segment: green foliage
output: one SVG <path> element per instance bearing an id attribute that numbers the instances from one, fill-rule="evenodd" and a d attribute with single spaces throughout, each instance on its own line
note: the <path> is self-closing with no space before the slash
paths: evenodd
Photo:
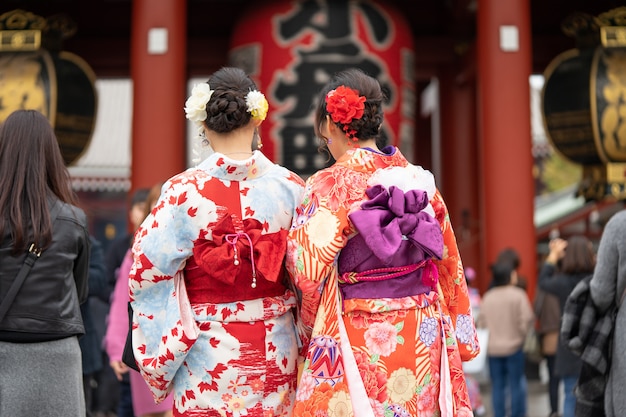
<path id="1" fill-rule="evenodd" d="M 545 186 L 545 192 L 548 193 L 560 190 L 580 181 L 582 176 L 582 166 L 574 163 L 566 159 L 557 152 L 553 152 L 550 156 L 544 160 L 541 180 Z"/>

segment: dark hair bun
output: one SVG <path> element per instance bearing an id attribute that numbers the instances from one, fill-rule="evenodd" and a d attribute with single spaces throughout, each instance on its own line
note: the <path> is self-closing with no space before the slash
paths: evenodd
<path id="1" fill-rule="evenodd" d="M 233 67 L 224 67 L 217 71 L 209 78 L 208 83 L 213 92 L 211 98 L 207 104 L 207 118 L 205 122 L 208 129 L 220 133 L 227 133 L 247 125 L 251 119 L 251 115 L 248 111 L 246 103 L 246 95 L 251 91 L 257 89 L 255 84 L 245 72 L 239 68 Z"/>
<path id="2" fill-rule="evenodd" d="M 219 133 L 226 133 L 234 130 L 247 124 L 250 119 L 250 115 L 247 110 L 245 99 L 240 93 L 227 90 L 215 90 L 207 107 L 207 118 L 206 123 L 208 128 Z"/>
<path id="3" fill-rule="evenodd" d="M 370 99 L 365 102 L 365 107 L 363 115 L 360 119 L 354 119 L 350 124 L 350 129 L 356 130 L 356 136 L 360 138 L 376 138 L 378 135 L 383 121 L 382 100 L 378 100 L 374 98 Z"/>

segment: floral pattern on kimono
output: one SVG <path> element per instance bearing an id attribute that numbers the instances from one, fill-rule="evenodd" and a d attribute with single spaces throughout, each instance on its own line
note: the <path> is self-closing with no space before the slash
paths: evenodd
<path id="1" fill-rule="evenodd" d="M 254 298 L 255 287 L 246 272 L 244 278 L 230 279 L 240 271 L 232 260 L 220 266 L 220 276 L 211 273 L 211 266 L 203 264 L 210 256 L 211 245 L 203 244 L 203 250 L 195 251 L 202 242 L 211 243 L 215 227 L 237 226 L 239 242 L 222 239 L 231 250 L 222 252 L 230 256 L 234 247 L 242 251 L 242 261 L 250 268 L 251 256 L 261 266 L 265 260 L 262 247 L 270 247 L 261 235 L 284 235 L 291 225 L 296 204 L 301 200 L 304 182 L 295 174 L 271 162 L 257 150 L 250 159 L 242 161 L 232 160 L 219 153 L 213 154 L 199 165 L 173 177 L 165 183 L 156 205 L 137 231 L 132 249 L 134 260 L 130 275 L 130 293 L 133 310 L 133 350 L 142 375 L 157 401 L 161 401 L 171 390 L 174 398 L 174 416 L 236 416 L 251 415 L 290 416 L 295 396 L 298 349 L 298 340 L 292 311 L 296 305 L 295 293 L 278 283 L 279 295 Z M 209 272 L 201 279 L 222 279 L 221 284 L 233 289 L 223 294 L 231 301 L 209 302 L 193 302 L 201 298 L 185 276 L 198 337 L 189 337 L 193 332 L 183 326 L 176 296 L 175 275 L 189 271 L 190 266 Z M 283 263 L 279 253 L 267 253 L 270 260 Z M 258 247 L 245 246 L 251 236 Z M 222 269 L 232 267 L 231 276 Z"/>
<path id="2" fill-rule="evenodd" d="M 429 416 L 438 415 L 473 416 L 462 369 L 462 360 L 470 360 L 478 354 L 479 349 L 460 257 L 446 207 L 429 172 L 410 164 L 396 148 L 386 148 L 383 154 L 362 148 L 350 150 L 331 167 L 320 171 L 307 180 L 302 204 L 296 209 L 296 216 L 289 235 L 286 266 L 302 294 L 301 316 L 310 337 L 296 397 L 294 416 L 340 415 L 365 417 L 374 416 Z M 429 203 L 426 209 L 440 226 L 443 239 L 443 255 L 441 260 L 432 260 L 438 275 L 438 284 L 429 292 L 396 298 L 362 298 L 342 299 L 339 289 L 338 256 L 357 232 L 349 217 L 367 201 L 366 190 L 377 185 L 388 188 L 395 186 L 404 190 L 421 189 L 428 192 Z"/>

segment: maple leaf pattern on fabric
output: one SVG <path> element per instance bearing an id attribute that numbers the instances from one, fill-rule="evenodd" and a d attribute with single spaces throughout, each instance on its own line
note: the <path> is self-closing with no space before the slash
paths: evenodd
<path id="1" fill-rule="evenodd" d="M 298 348 L 293 309 L 296 304 L 295 295 L 289 289 L 279 296 L 220 303 L 191 303 L 192 313 L 198 332 L 194 338 L 182 327 L 173 276 L 184 269 L 192 256 L 195 242 L 211 240 L 214 225 L 224 216 L 234 216 L 242 223 L 248 219 L 258 225 L 258 233 L 268 235 L 288 232 L 305 183 L 295 174 L 273 163 L 257 150 L 249 160 L 236 161 L 219 154 L 213 154 L 200 164 L 171 178 L 164 184 L 162 194 L 150 214 L 136 232 L 132 250 L 134 260 L 129 279 L 129 291 L 134 312 L 132 328 L 135 354 L 142 374 L 156 401 L 160 401 L 171 391 L 173 395 L 175 416 L 214 415 L 235 416 L 244 415 L 290 416 L 295 398 Z M 196 296 L 188 286 L 190 300 Z"/>

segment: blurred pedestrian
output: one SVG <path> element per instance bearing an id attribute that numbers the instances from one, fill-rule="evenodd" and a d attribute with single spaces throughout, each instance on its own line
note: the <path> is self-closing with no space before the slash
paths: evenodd
<path id="1" fill-rule="evenodd" d="M 527 289 L 527 281 L 526 277 L 521 276 L 520 273 L 521 259 L 517 250 L 511 247 L 506 247 L 499 252 L 497 257 L 494 263 L 497 264 L 507 263 L 515 270 L 517 274 L 516 285 L 525 290 Z"/>
<path id="2" fill-rule="evenodd" d="M 532 306 L 525 291 L 519 287 L 517 280 L 518 276 L 513 264 L 509 262 L 497 262 L 491 266 L 493 287 L 486 292 L 483 297 L 478 322 L 478 327 L 486 327 L 489 331 L 489 340 L 487 349 L 492 391 L 492 401 L 494 417 L 525 417 L 527 409 L 527 382 L 525 372 L 525 356 L 522 348 L 527 334 L 534 321 L 534 315 Z"/>
<path id="3" fill-rule="evenodd" d="M 126 365 L 122 360 L 123 352 L 129 330 L 128 304 L 130 300 L 129 293 L 129 276 L 133 260 L 130 248 L 128 248 L 125 256 L 118 270 L 118 276 L 115 288 L 111 298 L 111 306 L 107 322 L 107 329 L 104 341 L 104 345 L 110 361 L 110 365 L 119 381 L 125 378 L 129 380 L 132 400 L 132 407 L 135 417 L 169 417 L 172 413 L 172 396 L 170 395 L 157 405 L 154 400 L 151 392 L 140 374 Z M 160 181 L 151 188 L 145 200 L 143 218 L 146 218 L 156 203 L 160 195 L 162 185 Z"/>
<path id="4" fill-rule="evenodd" d="M 466 372 L 465 377 L 469 396 L 474 416 L 479 417 L 486 415 L 486 410 L 483 401 L 482 395 L 480 391 L 480 383 L 476 377 Z M 480 311 L 480 307 L 482 300 L 479 289 L 475 287 L 477 278 L 474 268 L 470 267 L 465 267 L 464 269 L 466 278 L 470 303 L 472 310 L 472 314 L 475 320 L 478 318 Z M 486 351 L 487 346 L 481 346 L 481 350 Z M 484 368 L 487 368 L 486 363 Z"/>
<path id="5" fill-rule="evenodd" d="M 129 228 L 112 240 L 105 254 L 105 259 L 107 274 L 107 297 L 94 297 L 90 300 L 100 343 L 103 347 L 105 334 L 108 326 L 107 322 L 110 312 L 112 294 L 119 276 L 119 270 L 125 255 L 129 251 L 133 235 L 144 217 L 145 203 L 149 190 L 148 188 L 139 188 L 130 195 L 127 216 Z M 110 365 L 111 361 L 106 349 L 103 348 L 103 367 L 96 377 L 96 391 L 94 397 L 94 409 L 99 417 L 134 417 L 132 398 L 129 375 L 125 373 L 119 381 L 116 374 Z"/>
<path id="6" fill-rule="evenodd" d="M 563 311 L 566 300 L 576 285 L 582 280 L 593 273 L 595 265 L 595 253 L 591 241 L 584 236 L 579 235 L 570 237 L 566 240 L 559 238 L 552 239 L 549 244 L 549 253 L 540 271 L 538 283 L 540 289 L 558 297 L 560 310 Z M 582 364 L 580 357 L 571 352 L 559 339 L 555 360 L 555 375 L 562 381 L 564 394 L 563 417 L 574 417 L 576 404 L 575 389 Z"/>
<path id="7" fill-rule="evenodd" d="M 548 373 L 548 394 L 550 410 L 550 417 L 559 417 L 559 412 L 560 398 L 559 391 L 560 379 L 555 372 L 555 362 L 559 336 L 561 316 L 561 309 L 558 298 L 554 295 L 537 288 L 535 294 L 535 298 L 533 306 L 537 320 L 537 334 L 540 340 L 541 354 L 545 360 Z"/>

